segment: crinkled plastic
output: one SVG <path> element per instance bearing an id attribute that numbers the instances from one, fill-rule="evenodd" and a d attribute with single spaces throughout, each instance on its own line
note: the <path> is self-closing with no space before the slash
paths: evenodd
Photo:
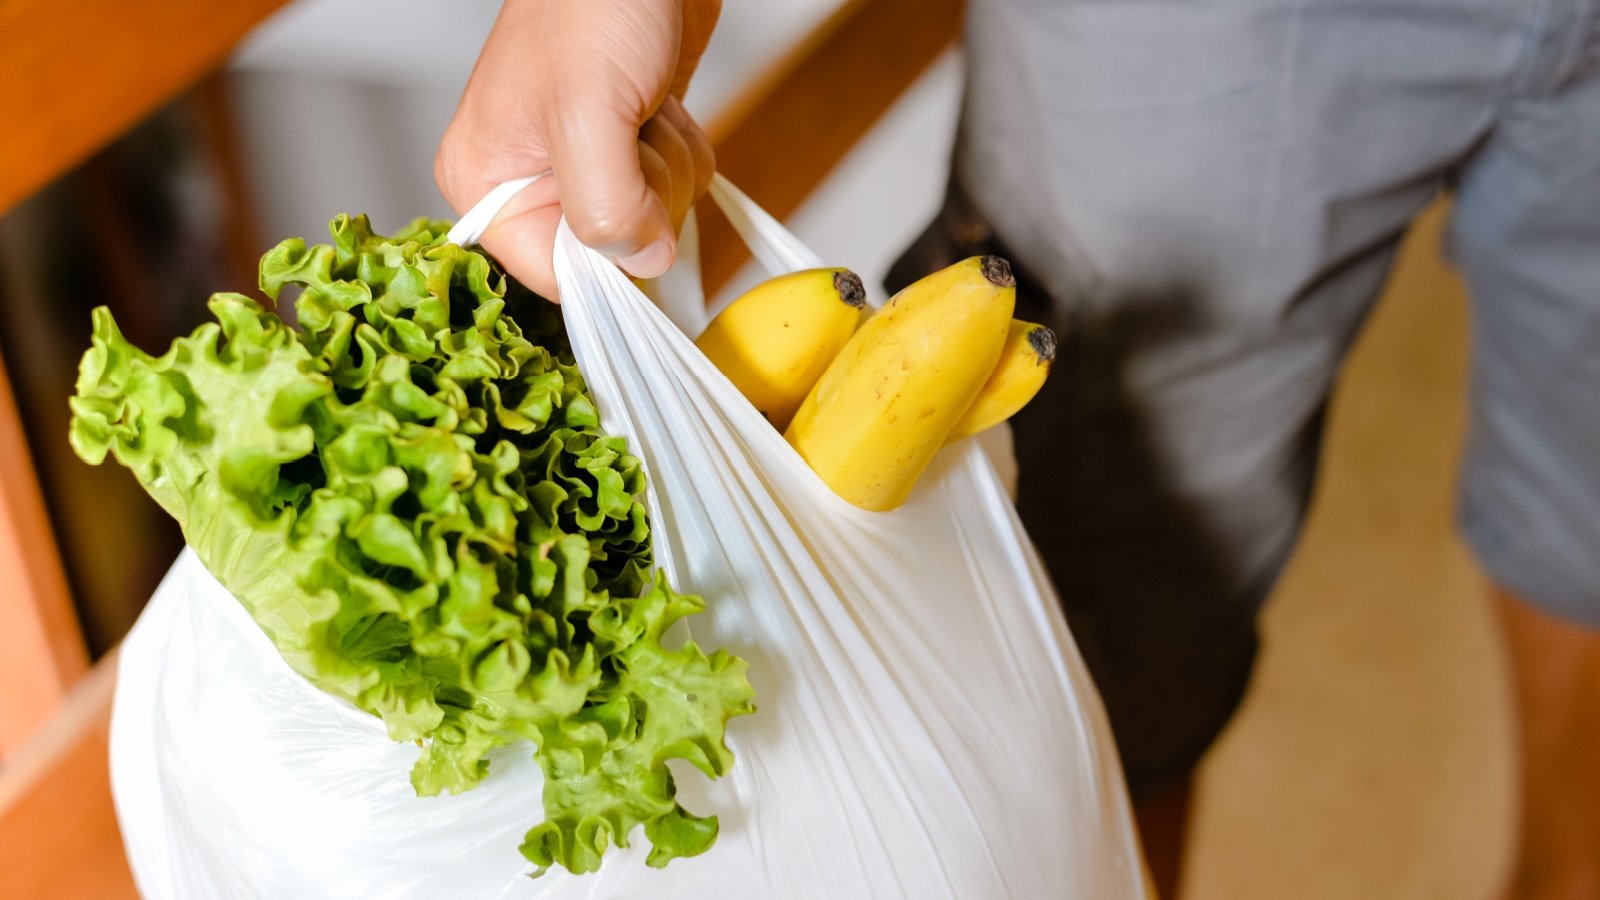
<path id="1" fill-rule="evenodd" d="M 943 450 L 906 505 L 890 513 L 866 513 L 835 497 L 687 338 L 707 321 L 696 276 L 678 273 L 656 285 L 665 314 L 604 258 L 582 246 L 562 225 L 555 258 L 572 345 L 610 433 L 623 434 L 647 466 L 657 557 L 676 585 L 707 598 L 693 635 L 703 645 L 727 648 L 748 660 L 759 711 L 729 725 L 736 765 L 715 783 L 686 767 L 676 769 L 680 800 L 692 813 L 719 815 L 721 835 L 709 852 L 656 869 L 645 866 L 648 841 L 609 851 L 598 874 L 536 873 L 516 849 L 540 809 L 540 774 L 526 745 L 499 748 L 482 785 L 459 796 L 418 798 L 408 780 L 419 747 L 388 740 L 380 721 L 315 688 L 288 667 L 250 617 L 188 550 L 179 558 L 123 646 L 111 737 L 112 786 L 133 872 L 146 898 L 313 900 L 317 898 L 488 898 L 702 900 L 749 898 L 1120 900 L 1145 896 L 1125 791 L 1103 710 L 996 469 L 975 440 Z M 770 217 L 720 179 L 712 191 L 764 267 L 773 273 L 823 264 Z M 473 241 L 514 185 L 464 217 L 453 237 Z"/>

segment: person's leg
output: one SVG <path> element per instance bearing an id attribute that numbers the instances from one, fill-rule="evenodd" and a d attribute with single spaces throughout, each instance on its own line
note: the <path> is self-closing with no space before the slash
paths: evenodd
<path id="1" fill-rule="evenodd" d="M 1496 602 L 1511 663 L 1519 724 L 1518 743 L 1523 769 L 1516 864 L 1506 896 L 1507 900 L 1591 900 L 1600 896 L 1600 634 L 1542 612 L 1517 597 L 1499 591 Z"/>
<path id="2" fill-rule="evenodd" d="M 1170 900 L 1176 896 L 1181 879 L 1185 840 L 1191 808 L 1191 779 L 1185 778 L 1181 783 L 1152 798 L 1147 799 L 1135 808 L 1136 823 L 1151 880 L 1160 898 Z"/>
<path id="3" fill-rule="evenodd" d="M 1054 372 L 1041 396 L 1014 421 L 1021 476 L 1019 507 L 1059 589 L 1073 633 L 1105 702 L 1151 847 L 1181 847 L 1183 784 L 1242 698 L 1256 650 L 1255 618 L 1294 542 L 1309 492 L 1325 397 L 1347 345 L 1386 272 L 1396 241 L 1443 177 L 1487 133 L 1498 93 L 1521 57 L 1534 3 L 1441 0 L 1461 8 L 1439 11 L 1338 0 L 1114 3 L 972 0 L 968 18 L 969 80 L 951 204 L 918 251 L 926 266 L 982 247 L 1009 255 L 1030 298 L 1017 313 L 1052 323 L 1062 340 Z M 909 261 L 895 273 L 902 281 L 921 273 Z M 1161 874 L 1169 898 L 1176 865 Z"/>
<path id="4" fill-rule="evenodd" d="M 1521 849 L 1510 896 L 1522 900 L 1571 900 L 1600 897 L 1600 630 L 1600 494 L 1600 10 L 1592 20 L 1561 33 L 1571 46 L 1571 67 L 1553 70 L 1547 82 L 1507 100 L 1496 130 L 1463 176 L 1451 229 L 1452 252 L 1468 279 L 1474 302 L 1472 425 L 1462 489 L 1461 513 L 1465 532 L 1492 579 L 1503 587 L 1500 606 L 1516 687 L 1522 757 Z"/>

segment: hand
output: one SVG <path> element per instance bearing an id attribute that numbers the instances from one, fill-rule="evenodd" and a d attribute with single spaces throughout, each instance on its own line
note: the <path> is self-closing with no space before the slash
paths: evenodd
<path id="1" fill-rule="evenodd" d="M 434 171 L 441 193 L 459 215 L 500 182 L 547 171 L 554 173 L 521 191 L 495 219 L 480 242 L 513 276 L 542 295 L 557 300 L 552 263 L 555 229 L 563 214 L 580 240 L 616 260 L 627 273 L 643 279 L 661 275 L 674 260 L 677 232 L 692 205 L 706 189 L 715 168 L 709 141 L 680 103 L 720 11 L 720 0 L 505 0 L 438 151 Z"/>

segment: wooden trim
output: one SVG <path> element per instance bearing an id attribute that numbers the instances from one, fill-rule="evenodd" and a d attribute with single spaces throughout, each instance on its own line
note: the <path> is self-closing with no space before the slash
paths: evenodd
<path id="1" fill-rule="evenodd" d="M 4 848 L 4 863 L 0 867 L 0 897 L 45 900 L 137 898 L 111 799 L 108 757 L 108 732 L 117 656 L 113 650 L 77 685 L 54 718 L 14 755 L 0 772 L 0 848 Z"/>
<path id="2" fill-rule="evenodd" d="M 285 0 L 0 0 L 0 109 L 6 133 L 0 144 L 0 213 L 30 195 L 110 141 L 223 62 L 241 37 Z"/>
<path id="3" fill-rule="evenodd" d="M 4 758 L 50 715 L 88 665 L 87 652 L 71 601 L 59 554 L 4 363 L 0 357 L 0 496 L 0 758 Z"/>
<path id="4" fill-rule="evenodd" d="M 962 20 L 963 0 L 850 0 L 752 84 L 706 129 L 716 152 L 718 170 L 779 219 L 789 216 L 903 92 L 956 40 Z M 709 202 L 698 207 L 702 246 L 702 278 L 709 295 L 732 279 L 749 255 L 728 224 Z"/>

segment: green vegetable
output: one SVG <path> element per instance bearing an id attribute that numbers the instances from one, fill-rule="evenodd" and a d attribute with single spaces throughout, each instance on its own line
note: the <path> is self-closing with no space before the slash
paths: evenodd
<path id="1" fill-rule="evenodd" d="M 394 238 L 373 234 L 364 216 L 331 222 L 332 246 L 285 240 L 262 258 L 259 286 L 275 302 L 286 285 L 298 286 L 296 331 L 250 297 L 218 293 L 209 302 L 215 317 L 156 359 L 128 344 L 104 307 L 94 312 L 92 346 L 82 361 L 69 439 L 80 456 L 97 465 L 111 452 L 178 521 L 201 561 L 245 606 L 291 666 L 319 687 L 383 719 L 391 738 L 424 745 L 410 778 L 420 795 L 469 790 L 485 776 L 492 747 L 531 740 L 544 774 L 544 820 L 528 832 L 521 852 L 537 865 L 593 872 L 610 842 L 626 846 L 633 827 L 643 824 L 654 866 L 702 852 L 716 839 L 716 817 L 697 818 L 678 805 L 667 759 L 680 757 L 715 778 L 733 763 L 723 736 L 727 719 L 753 710 L 744 660 L 687 643 L 668 648 L 662 635 L 704 604 L 651 575 L 650 522 L 639 500 L 646 476 L 622 438 L 605 436 L 565 339 L 557 309 L 503 276 L 488 257 L 443 241 L 444 224 L 418 220 Z"/>

